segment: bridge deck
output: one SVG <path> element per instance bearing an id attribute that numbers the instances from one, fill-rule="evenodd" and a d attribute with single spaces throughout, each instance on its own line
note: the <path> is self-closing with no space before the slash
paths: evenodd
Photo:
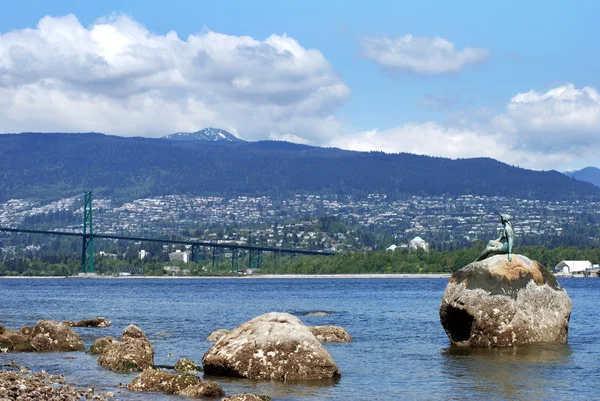
<path id="1" fill-rule="evenodd" d="M 293 254 L 310 255 L 330 256 L 335 254 L 333 252 L 325 251 L 314 251 L 290 248 L 267 247 L 248 245 L 228 244 L 205 241 L 176 240 L 170 239 L 163 239 L 136 237 L 107 234 L 86 234 L 74 232 L 19 229 L 0 227 L 0 232 L 24 233 L 50 235 L 96 238 L 152 242 L 176 244 L 217 248 L 232 249 L 239 249 L 255 251 L 283 253 Z"/>

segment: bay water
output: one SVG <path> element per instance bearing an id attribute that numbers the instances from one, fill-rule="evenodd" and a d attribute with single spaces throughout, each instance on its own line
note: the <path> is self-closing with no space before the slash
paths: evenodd
<path id="1" fill-rule="evenodd" d="M 88 349 L 95 338 L 111 335 L 119 338 L 123 329 L 132 322 L 142 328 L 155 348 L 155 364 L 172 366 L 180 357 L 190 358 L 200 364 L 203 354 L 213 345 L 205 339 L 214 330 L 220 328 L 230 329 L 258 315 L 273 311 L 287 312 L 299 317 L 306 325 L 340 325 L 353 336 L 353 343 L 324 344 L 343 374 L 341 379 L 334 381 L 295 383 L 261 382 L 243 379 L 207 377 L 220 383 L 228 395 L 244 392 L 266 394 L 277 400 L 589 400 L 600 398 L 595 385 L 600 373 L 599 319 L 600 279 L 561 279 L 560 283 L 567 291 L 573 303 L 569 332 L 569 345 L 539 344 L 507 349 L 471 350 L 451 348 L 439 320 L 439 306 L 448 279 L 384 278 L 160 279 L 145 278 L 103 279 L 30 278 L 26 279 L 0 279 L 0 325 L 17 330 L 24 325 L 33 326 L 39 319 L 78 320 L 104 316 L 114 324 L 107 328 L 74 328 Z M 81 387 L 114 392 L 118 400 L 184 400 L 180 397 L 149 393 L 133 393 L 116 386 L 120 383 L 128 384 L 137 374 L 116 374 L 97 365 L 97 356 L 77 353 L 0 353 L 0 365 L 12 360 L 34 369 L 67 376 L 68 380 Z M 327 316 L 306 316 L 313 311 L 326 311 Z"/>

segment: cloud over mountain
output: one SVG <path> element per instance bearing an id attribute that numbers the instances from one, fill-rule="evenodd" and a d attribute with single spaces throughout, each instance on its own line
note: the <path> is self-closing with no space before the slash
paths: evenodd
<path id="1" fill-rule="evenodd" d="M 318 50 L 305 48 L 288 35 L 273 35 L 261 41 L 248 36 L 233 36 L 206 30 L 182 40 L 173 30 L 165 35 L 154 34 L 128 16 L 118 15 L 100 20 L 85 28 L 74 15 L 42 18 L 35 29 L 24 29 L 0 35 L 0 132 L 34 131 L 101 131 L 114 134 L 156 136 L 175 131 L 193 131 L 206 126 L 216 125 L 235 132 L 243 131 L 245 139 L 253 139 L 301 136 L 309 141 L 325 133 L 338 132 L 341 124 L 332 114 L 349 95 L 349 89 L 336 74 L 328 60 Z"/>
<path id="2" fill-rule="evenodd" d="M 596 88 L 586 87 L 577 90 L 573 84 L 566 84 L 543 93 L 532 91 L 515 95 L 508 103 L 504 112 L 489 116 L 482 120 L 461 116 L 460 122 L 455 124 L 434 122 L 408 123 L 382 130 L 376 129 L 333 138 L 329 145 L 346 149 L 363 151 L 380 150 L 393 153 L 402 152 L 457 158 L 478 157 L 489 157 L 512 164 L 534 169 L 552 169 L 585 159 L 596 160 L 600 147 L 598 136 L 600 132 L 600 97 Z"/>

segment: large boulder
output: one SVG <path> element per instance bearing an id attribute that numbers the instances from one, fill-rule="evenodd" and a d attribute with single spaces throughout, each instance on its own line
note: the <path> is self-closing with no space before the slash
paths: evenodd
<path id="1" fill-rule="evenodd" d="M 136 326 L 130 325 L 124 330 L 120 341 L 115 341 L 105 347 L 98 359 L 98 364 L 117 372 L 128 372 L 141 371 L 154 365 L 154 350 L 143 331 Z"/>
<path id="2" fill-rule="evenodd" d="M 297 318 L 291 314 L 272 312 L 257 317 L 237 327 L 210 348 L 205 354 L 202 361 L 205 373 L 209 374 L 230 376 L 264 380 L 304 380 L 334 378 L 340 376 L 339 369 L 329 354 L 308 328 Z"/>
<path id="3" fill-rule="evenodd" d="M 310 330 L 316 337 L 319 341 L 324 342 L 352 342 L 352 338 L 348 332 L 343 328 L 339 326 L 323 325 L 325 326 L 308 326 Z"/>
<path id="4" fill-rule="evenodd" d="M 79 351 L 84 350 L 84 346 L 78 335 L 73 331 L 71 327 L 66 324 L 52 320 L 40 320 L 34 327 L 31 335 L 30 345 L 37 351 Z"/>
<path id="5" fill-rule="evenodd" d="M 127 387 L 130 391 L 141 392 L 161 392 L 165 394 L 173 394 L 196 398 L 209 397 L 220 397 L 226 395 L 221 387 L 214 381 L 208 381 L 202 382 L 198 376 L 187 374 L 175 374 L 152 369 L 146 369 L 133 380 Z"/>
<path id="6" fill-rule="evenodd" d="M 566 343 L 571 309 L 571 301 L 565 290 L 559 285 L 554 277 L 544 266 L 521 255 L 513 255 L 511 262 L 506 255 L 496 255 L 481 261 L 474 262 L 455 272 L 447 285 L 440 308 L 440 316 L 441 322 L 452 344 L 465 347 L 504 347 L 537 342 Z"/>

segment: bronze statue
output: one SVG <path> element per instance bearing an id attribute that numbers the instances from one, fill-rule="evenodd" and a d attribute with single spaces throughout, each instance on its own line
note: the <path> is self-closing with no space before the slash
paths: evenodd
<path id="1" fill-rule="evenodd" d="M 512 251 L 514 239 L 514 232 L 510 222 L 511 216 L 504 214 L 500 214 L 502 225 L 503 223 L 503 234 L 496 240 L 491 240 L 486 248 L 475 261 L 481 261 L 495 255 L 504 254 L 508 254 L 508 260 L 512 262 Z"/>

